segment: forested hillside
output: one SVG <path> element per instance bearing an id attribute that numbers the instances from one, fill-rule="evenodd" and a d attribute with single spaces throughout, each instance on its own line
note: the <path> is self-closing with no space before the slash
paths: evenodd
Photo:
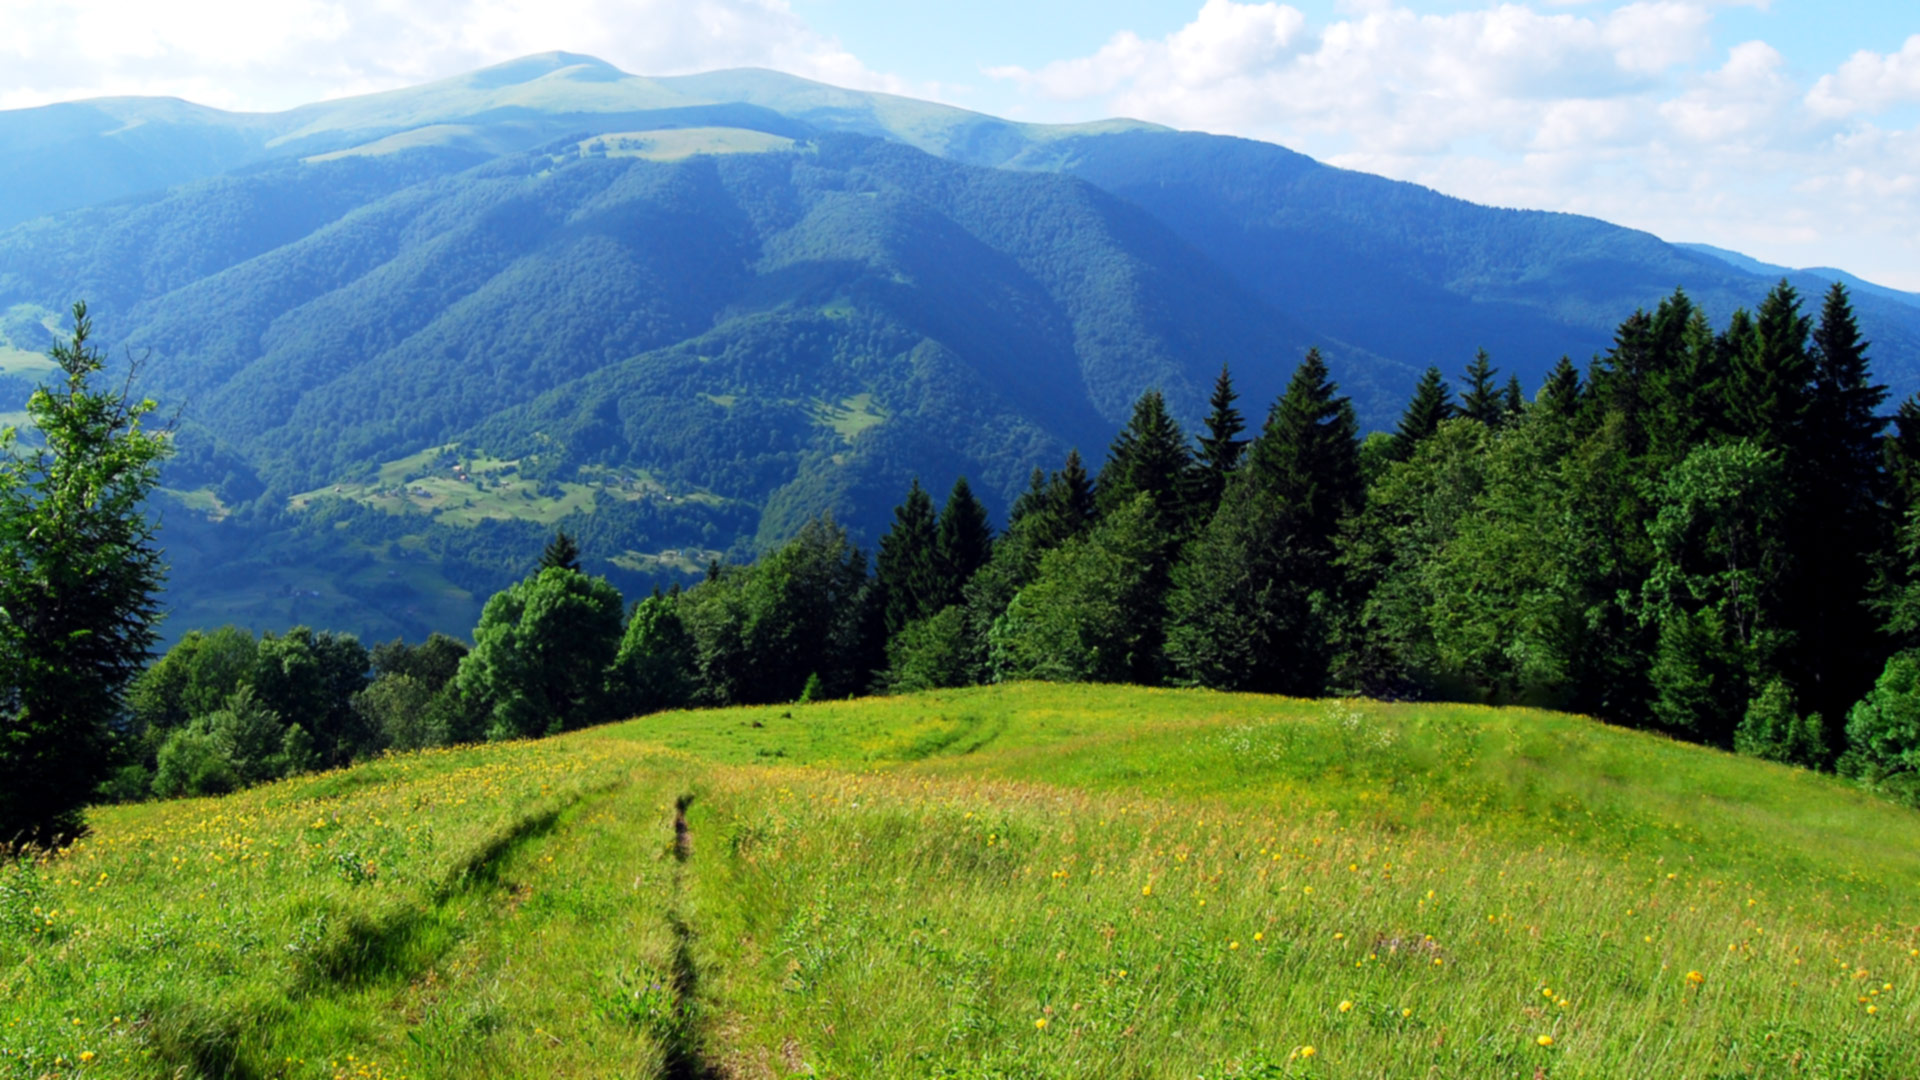
<path id="1" fill-rule="evenodd" d="M 179 422 L 165 534 L 175 567 L 170 635 L 231 620 L 260 629 L 307 621 L 378 636 L 461 630 L 555 525 L 581 537 L 588 563 L 632 593 L 691 578 L 716 557 L 749 558 L 828 510 L 868 543 L 911 476 L 940 488 L 964 473 L 1002 521 L 1030 467 L 1100 445 L 1142 391 L 1160 389 L 1175 418 L 1196 422 L 1213 372 L 1231 363 L 1245 393 L 1272 401 L 1305 348 L 1319 346 L 1367 430 L 1389 427 L 1424 367 L 1459 372 L 1479 348 L 1532 389 L 1564 354 L 1579 363 L 1607 348 L 1619 319 L 1682 286 L 1713 321 L 1758 304 L 1777 279 L 1591 219 L 1482 208 L 1417 187 L 1326 167 L 1280 147 L 1123 122 L 1065 127 L 1025 125 L 904 98 L 846 91 L 762 70 L 645 80 L 584 57 L 550 53 L 431 85 L 256 117 L 130 98 L 0 114 L 0 224 L 0 347 L 0 415 L 25 400 L 68 303 L 89 299 L 103 338 L 147 358 L 143 384 Z M 1868 289 L 1853 298 L 1880 375 L 1900 398 L 1920 384 L 1920 308 Z M 49 184 L 45 160 L 67 160 L 86 182 Z"/>

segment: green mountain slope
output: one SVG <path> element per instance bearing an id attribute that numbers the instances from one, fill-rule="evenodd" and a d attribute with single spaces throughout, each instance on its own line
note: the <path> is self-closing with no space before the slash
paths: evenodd
<path id="1" fill-rule="evenodd" d="M 565 139 L 529 153 L 490 158 L 442 145 L 287 162 L 19 226 L 0 240 L 0 300 L 24 312 L 51 313 L 73 288 L 91 297 L 105 330 L 145 360 L 143 386 L 183 410 L 200 450 L 168 485 L 243 512 L 220 524 L 286 533 L 335 496 L 378 566 L 438 526 L 471 528 L 475 514 L 515 524 L 486 546 L 502 557 L 459 583 L 482 595 L 519 571 L 505 553 L 570 514 L 598 567 L 687 565 L 664 551 L 745 551 L 827 511 L 871 536 L 910 477 L 966 475 L 1000 508 L 1025 484 L 1029 469 L 1079 446 L 1093 456 L 1142 390 L 1159 386 L 1192 418 L 1221 362 L 1233 363 L 1251 400 L 1271 400 L 1315 335 L 1261 303 L 1149 215 L 1074 178 L 964 166 L 891 141 L 819 133 L 802 140 L 753 129 L 672 126 Z M 447 446 L 507 465 L 471 479 L 487 511 L 417 496 L 427 474 L 374 484 L 386 465 Z M 1406 371 L 1323 339 L 1373 414 L 1386 416 Z M 433 626 L 346 614 L 369 633 Z M 189 603 L 209 585 L 189 568 L 175 588 Z M 298 544 L 275 560 L 302 562 Z"/>
<path id="2" fill-rule="evenodd" d="M 93 835 L 37 867 L 0 867 L 0 1069 L 7 1075 L 546 1076 L 1141 1077 L 1833 1078 L 1903 1080 L 1920 1050 L 1920 938 L 1915 932 L 1920 820 L 1832 779 L 1536 710 L 1295 700 L 1115 687 L 1011 685 L 958 692 L 791 707 L 664 714 L 548 740 L 403 755 L 228 797 L 97 810 Z"/>
<path id="3" fill-rule="evenodd" d="M 580 55 L 548 53 L 415 88 L 258 115 L 230 114 L 171 101 L 119 99 L 0 113 L 0 282 L 0 416 L 18 409 L 66 304 L 88 298 L 107 338 L 146 358 L 145 385 L 181 413 L 183 454 L 174 466 L 177 630 L 231 616 L 263 628 L 298 614 L 369 633 L 464 631 L 473 599 L 517 575 L 539 536 L 559 524 L 590 537 L 589 560 L 638 589 L 789 533 L 805 515 L 832 510 L 866 541 L 913 474 L 938 489 L 965 472 L 996 507 L 1072 445 L 1096 457 L 1135 395 L 1158 386 L 1190 421 L 1217 366 L 1231 362 L 1252 415 L 1265 409 L 1306 346 L 1321 345 L 1368 426 L 1390 426 L 1420 368 L 1460 368 L 1479 345 L 1530 385 L 1563 353 L 1584 361 L 1627 313 L 1684 285 L 1715 319 L 1759 299 L 1776 277 L 1588 218 L 1483 208 L 1418 187 L 1330 168 L 1276 146 L 1129 122 L 1044 127 L 752 69 L 648 80 Z M 1898 396 L 1920 389 L 1920 308 L 1866 288 L 1855 299 L 1878 373 Z M 1809 292 L 1827 280 L 1811 272 L 1793 276 Z"/>

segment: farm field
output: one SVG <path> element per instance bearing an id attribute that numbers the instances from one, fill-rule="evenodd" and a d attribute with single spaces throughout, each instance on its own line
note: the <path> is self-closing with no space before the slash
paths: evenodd
<path id="1" fill-rule="evenodd" d="M 1022 684 L 851 702 L 663 714 L 547 740 L 397 756 L 226 797 L 96 810 L 93 835 L 47 861 L 0 870 L 0 1077 L 783 1077 L 1698 1077 L 1908 1077 L 1920 1055 L 1920 816 L 1834 780 L 1554 713 L 1446 705 L 1304 701 L 1190 691 Z"/>

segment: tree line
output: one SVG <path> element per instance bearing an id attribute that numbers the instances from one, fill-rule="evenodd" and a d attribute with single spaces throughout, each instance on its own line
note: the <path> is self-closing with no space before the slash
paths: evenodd
<path id="1" fill-rule="evenodd" d="M 1028 679 L 1173 685 L 1309 696 L 1333 693 L 1559 707 L 1773 760 L 1845 773 L 1920 802 L 1920 398 L 1888 416 L 1844 288 L 1836 285 L 1813 316 L 1784 281 L 1755 312 L 1738 311 L 1718 330 L 1682 292 L 1620 324 L 1612 348 L 1581 370 L 1564 357 L 1532 395 L 1480 353 L 1455 387 L 1437 368 L 1426 371 L 1395 430 L 1364 436 L 1319 353 L 1310 351 L 1256 429 L 1249 425 L 1224 367 L 1198 433 L 1185 432 L 1158 391 L 1143 394 L 1095 473 L 1077 453 L 1033 476 L 998 533 L 964 477 L 939 502 L 915 480 L 870 560 L 831 519 L 817 520 L 751 565 L 712 565 L 704 581 L 626 604 L 613 585 L 580 571 L 576 546 L 562 533 L 532 575 L 489 599 L 469 646 L 445 636 L 372 648 L 336 634 L 192 633 L 132 681 L 119 717 L 104 730 L 120 756 L 106 796 L 209 792 L 395 749 L 543 735 L 666 708 L 786 702 Z"/>

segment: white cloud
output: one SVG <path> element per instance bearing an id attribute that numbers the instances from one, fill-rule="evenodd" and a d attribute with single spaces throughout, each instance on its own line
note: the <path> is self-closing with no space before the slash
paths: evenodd
<path id="1" fill-rule="evenodd" d="M 810 29 L 782 0 L 273 0 L 202 0 L 194 4 L 156 3 L 151 0 L 8 0 L 0 5 L 0 109 L 112 94 L 170 94 L 229 108 L 271 109 L 446 77 L 523 55 L 557 49 L 590 53 L 626 70 L 648 74 L 673 74 L 744 65 L 769 66 L 851 87 L 902 90 L 901 82 L 876 74 L 832 40 Z"/>
<path id="2" fill-rule="evenodd" d="M 1807 96 L 1808 106 L 1821 115 L 1842 117 L 1880 110 L 1900 103 L 1920 101 L 1920 33 L 1907 38 L 1903 48 L 1897 53 L 1885 55 L 1863 50 L 1854 54 L 1835 72 L 1819 79 Z"/>
<path id="3" fill-rule="evenodd" d="M 992 72 L 1061 109 L 1118 113 L 1177 126 L 1274 140 L 1339 165 L 1411 180 L 1484 203 L 1587 213 L 1677 239 L 1702 239 L 1796 265 L 1833 264 L 1907 288 L 1920 289 L 1920 131 L 1881 131 L 1871 121 L 1890 107 L 1920 100 L 1920 34 L 1894 54 L 1860 53 L 1809 88 L 1771 44 L 1752 40 L 1717 53 L 1712 44 L 1713 19 L 1726 0 L 1509 1 L 1445 14 L 1422 14 L 1389 0 L 1342 0 L 1333 20 L 1313 26 L 1294 8 L 1208 0 L 1190 25 L 1162 39 L 1119 34 L 1097 53 L 1040 67 Z M 1285 28 L 1284 35 L 1230 37 L 1218 30 L 1259 19 Z"/>

